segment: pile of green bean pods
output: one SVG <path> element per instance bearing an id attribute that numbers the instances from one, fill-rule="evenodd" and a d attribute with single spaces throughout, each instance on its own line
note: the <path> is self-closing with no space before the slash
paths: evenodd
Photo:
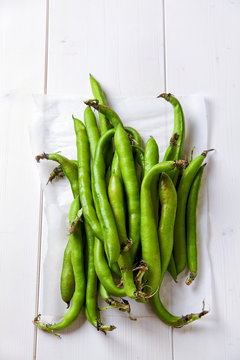
<path id="1" fill-rule="evenodd" d="M 97 329 L 105 333 L 114 330 L 116 326 L 103 324 L 100 315 L 101 311 L 114 308 L 130 313 L 130 307 L 126 297 L 130 298 L 142 303 L 149 302 L 156 315 L 166 324 L 173 327 L 181 327 L 201 318 L 208 312 L 204 308 L 198 313 L 193 313 L 183 316 L 172 315 L 163 305 L 160 295 L 160 290 L 164 275 L 168 271 L 174 280 L 188 266 L 189 274 L 185 284 L 190 285 L 196 277 L 198 272 L 197 237 L 197 206 L 199 189 L 205 164 L 202 164 L 210 150 L 205 150 L 197 157 L 189 161 L 181 159 L 185 133 L 185 124 L 183 110 L 178 100 L 170 94 L 162 94 L 158 96 L 171 104 L 174 112 L 174 126 L 173 133 L 163 158 L 159 163 L 159 148 L 154 138 L 150 137 L 144 146 L 140 134 L 133 128 L 124 126 L 118 115 L 108 105 L 100 84 L 90 74 L 90 81 L 94 99 L 85 102 L 84 123 L 73 116 L 73 121 L 76 137 L 77 160 L 71 160 L 58 153 L 36 155 L 37 162 L 43 159 L 55 161 L 59 164 L 50 174 L 48 183 L 64 175 L 68 179 L 72 190 L 73 198 L 69 212 L 69 239 L 64 253 L 60 283 L 61 297 L 67 305 L 66 314 L 60 322 L 51 324 L 44 322 L 39 314 L 34 320 L 34 324 L 40 328 L 59 336 L 57 332 L 67 327 L 76 319 L 83 308 L 90 323 Z M 103 309 L 98 308 L 98 292 L 107 304 Z M 94 116 L 99 112 L 99 124 Z"/>

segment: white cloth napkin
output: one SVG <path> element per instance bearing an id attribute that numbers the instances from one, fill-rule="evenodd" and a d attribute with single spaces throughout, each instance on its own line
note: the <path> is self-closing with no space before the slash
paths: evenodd
<path id="1" fill-rule="evenodd" d="M 43 238 L 43 253 L 41 279 L 41 293 L 40 312 L 52 316 L 55 320 L 64 315 L 66 308 L 60 296 L 60 276 L 62 264 L 63 254 L 68 238 L 68 213 L 72 198 L 70 187 L 67 179 L 61 179 L 45 186 L 50 172 L 58 164 L 53 162 L 44 160 L 37 165 L 43 187 L 45 203 L 44 209 L 48 227 L 47 238 Z M 33 99 L 35 104 L 34 119 L 31 129 L 31 141 L 34 154 L 54 152 L 59 151 L 64 155 L 72 159 L 76 159 L 76 152 L 75 137 L 73 125 L 72 114 L 82 120 L 85 107 L 82 98 L 44 95 L 36 95 Z M 178 315 L 201 311 L 202 303 L 204 298 L 207 310 L 211 305 L 211 273 L 208 249 L 208 208 L 207 203 L 206 168 L 201 188 L 198 207 L 198 238 L 199 260 L 199 274 L 191 286 L 186 286 L 184 281 L 187 275 L 187 271 L 180 275 L 176 285 L 168 274 L 165 277 L 161 290 L 162 300 L 169 310 Z M 173 128 L 173 110 L 171 105 L 164 100 L 151 97 L 135 97 L 131 98 L 111 98 L 110 103 L 126 126 L 137 128 L 145 143 L 150 135 L 155 138 L 159 146 L 161 160 L 168 145 Z M 198 155 L 207 148 L 207 118 L 204 100 L 201 96 L 180 97 L 185 115 L 186 129 L 186 138 L 183 153 L 189 156 L 194 145 L 194 156 Z M 155 316 L 148 305 L 131 301 L 132 311 L 135 317 L 150 316 Z M 126 315 L 112 309 L 116 317 L 122 318 Z"/>

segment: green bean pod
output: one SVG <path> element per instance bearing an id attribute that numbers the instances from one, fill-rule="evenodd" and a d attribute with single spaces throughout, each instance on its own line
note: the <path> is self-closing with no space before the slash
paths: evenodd
<path id="1" fill-rule="evenodd" d="M 84 217 L 91 227 L 94 233 L 100 240 L 104 241 L 102 230 L 97 217 L 93 202 L 91 187 L 90 161 L 90 156 L 89 143 L 86 129 L 83 123 L 79 120 L 73 117 L 76 136 L 77 151 L 78 157 L 78 173 L 79 191 L 83 212 Z"/>
<path id="2" fill-rule="evenodd" d="M 109 185 L 108 189 L 108 193 L 111 206 L 115 219 L 119 236 L 121 246 L 126 248 L 129 244 L 127 236 L 126 226 L 125 203 L 123 187 L 122 183 L 116 174 L 112 174 Z M 128 249 L 126 252 L 122 251 L 119 257 L 118 262 L 121 270 L 122 276 L 123 285 L 127 295 L 131 298 L 135 298 L 140 296 L 140 294 L 137 290 L 134 281 L 131 256 Z"/>
<path id="3" fill-rule="evenodd" d="M 158 292 L 161 282 L 161 261 L 160 248 L 159 244 L 157 227 L 154 210 L 152 202 L 152 197 L 151 188 L 152 182 L 154 178 L 160 175 L 160 173 L 172 170 L 176 165 L 174 161 L 170 161 L 166 162 L 163 162 L 152 167 L 145 176 L 142 183 L 141 190 L 141 234 L 142 256 L 143 260 L 148 264 L 148 271 L 144 277 L 152 293 Z"/>
<path id="4" fill-rule="evenodd" d="M 116 130 L 114 138 L 115 145 L 117 154 L 118 154 L 121 172 L 125 189 L 127 200 L 128 215 L 129 233 L 129 237 L 132 241 L 132 246 L 130 252 L 132 257 L 132 261 L 134 261 L 138 249 L 140 238 L 140 202 L 139 189 L 132 149 L 130 144 L 128 135 L 121 125 L 119 125 Z"/>
<path id="5" fill-rule="evenodd" d="M 97 276 L 95 271 L 94 262 L 94 246 L 95 238 L 93 233 L 90 227 L 86 221 L 85 225 L 87 244 L 87 257 L 86 255 L 87 263 L 87 279 L 86 294 L 85 309 L 85 313 L 87 317 L 90 322 L 96 329 L 101 331 L 105 333 L 107 331 L 111 331 L 115 329 L 115 326 L 111 325 L 106 325 L 102 324 L 100 317 L 100 312 L 98 308 L 98 291 Z"/>
<path id="6" fill-rule="evenodd" d="M 70 302 L 74 293 L 75 287 L 75 282 L 73 269 L 71 259 L 71 245 L 69 240 L 65 249 L 63 261 L 61 276 L 60 284 L 61 292 L 61 296 L 63 300 L 63 301 L 67 303 L 67 307 L 69 307 Z"/>
<path id="7" fill-rule="evenodd" d="M 123 127 L 123 125 L 117 113 L 105 104 L 103 106 L 100 101 L 93 100 L 89 100 L 84 103 L 92 107 L 98 111 L 100 115 L 104 115 L 108 121 L 110 121 L 114 127 L 115 129 L 120 123 Z M 115 169 L 116 173 L 121 177 L 119 163 L 117 153 L 115 152 L 113 157 L 112 164 L 112 169 L 116 168 Z M 108 166 L 108 164 L 107 157 L 109 152 L 108 149 L 108 144 L 106 144 L 105 147 L 107 151 L 106 158 L 106 166 Z"/>
<path id="8" fill-rule="evenodd" d="M 136 167 L 136 172 L 137 170 L 137 165 L 139 165 L 141 170 L 141 172 L 139 175 L 140 179 L 139 180 L 139 184 L 141 181 L 142 176 L 143 178 L 144 164 L 144 152 L 142 139 L 140 135 L 137 130 L 131 127 L 125 127 L 125 129 L 130 136 L 130 142 L 133 147 L 133 151 L 135 159 Z"/>
<path id="9" fill-rule="evenodd" d="M 208 311 L 204 310 L 198 313 L 194 313 L 188 314 L 184 316 L 175 316 L 168 312 L 162 303 L 159 296 L 159 293 L 157 293 L 152 297 L 150 299 L 150 303 L 152 308 L 161 321 L 163 321 L 166 325 L 178 328 L 183 327 L 183 326 L 191 323 L 199 319 L 208 313 Z"/>
<path id="10" fill-rule="evenodd" d="M 98 278 L 104 287 L 108 292 L 110 294 L 113 296 L 122 297 L 126 296 L 126 294 L 125 289 L 117 287 L 112 277 L 112 275 L 105 256 L 104 247 L 102 243 L 99 239 L 95 238 L 94 251 L 94 264 L 95 268 Z"/>
<path id="11" fill-rule="evenodd" d="M 143 259 L 148 263 L 148 271 L 144 277 L 148 282 L 149 288 L 154 295 L 150 297 L 149 301 L 153 309 L 159 318 L 167 325 L 175 327 L 181 327 L 198 319 L 205 315 L 208 312 L 204 310 L 202 312 L 195 314 L 191 314 L 184 316 L 175 316 L 168 312 L 161 302 L 158 291 L 160 287 L 162 278 L 161 271 L 161 256 L 156 223 L 154 217 L 154 213 L 151 198 L 151 184 L 154 178 L 162 172 L 168 172 L 176 166 L 183 167 L 185 162 L 181 161 L 167 161 L 156 165 L 151 169 L 143 179 L 141 191 L 141 238 Z"/>
<path id="12" fill-rule="evenodd" d="M 159 151 L 158 146 L 154 138 L 150 137 L 147 142 L 145 146 L 144 159 L 144 177 L 150 169 L 159 162 Z M 152 200 L 155 212 L 155 217 L 157 225 L 158 225 L 159 212 L 159 206 L 158 187 L 159 177 L 155 177 L 153 181 L 152 186 Z"/>
<path id="13" fill-rule="evenodd" d="M 141 137 L 137 130 L 131 127 L 125 127 L 125 130 L 130 134 L 132 139 L 131 140 L 133 145 L 135 145 L 141 147 L 143 146 L 142 138 Z"/>
<path id="14" fill-rule="evenodd" d="M 100 105 L 107 105 L 107 101 L 104 93 L 98 81 L 90 74 L 90 82 L 94 98 L 98 100 Z M 99 116 L 99 120 L 101 132 L 102 136 L 105 133 L 111 128 L 109 120 L 102 114 L 100 112 Z"/>
<path id="15" fill-rule="evenodd" d="M 169 146 L 166 151 L 164 156 L 163 161 L 176 160 L 181 158 L 182 151 L 185 135 L 185 123 L 183 111 L 181 105 L 177 99 L 170 94 L 162 94 L 158 96 L 161 97 L 172 104 L 174 111 L 174 127 L 172 135 Z M 169 264 L 168 271 L 176 282 L 177 276 L 177 272 L 175 262 L 173 255 L 172 254 Z M 173 169 L 169 174 L 172 179 L 175 186 L 177 182 L 179 171 L 178 169 Z"/>
<path id="16" fill-rule="evenodd" d="M 48 185 L 49 181 L 51 184 L 54 179 L 58 179 L 60 177 L 64 177 L 65 175 L 65 173 L 64 173 L 62 165 L 59 165 L 53 169 L 49 176 L 47 183 Z M 68 160 L 70 161 L 77 166 L 77 160 Z"/>
<path id="17" fill-rule="evenodd" d="M 111 174 L 115 174 L 122 182 L 122 177 L 121 172 L 119 160 L 117 153 L 118 152 L 115 152 L 112 163 L 111 170 Z"/>
<path id="18" fill-rule="evenodd" d="M 132 145 L 132 149 L 135 162 L 135 166 L 138 182 L 139 188 L 141 187 L 142 177 L 143 179 L 144 165 L 144 152 L 143 148 L 140 147 L 135 145 Z"/>
<path id="19" fill-rule="evenodd" d="M 63 156 L 58 153 L 54 153 L 48 154 L 44 153 L 39 155 L 38 154 L 35 158 L 38 162 L 42 159 L 52 160 L 57 162 L 62 166 L 62 170 L 68 179 L 70 183 L 74 198 L 79 195 L 78 194 L 79 192 L 78 187 L 78 183 L 74 180 L 78 178 L 78 174 L 76 162 L 75 160 L 70 160 Z"/>
<path id="20" fill-rule="evenodd" d="M 66 302 L 68 307 L 73 295 L 75 287 L 75 282 L 71 260 L 71 245 L 69 240 L 66 247 L 64 253 L 60 284 L 62 300 Z M 58 166 L 57 171 L 62 171 L 66 176 L 69 180 L 74 198 L 76 198 L 79 194 L 78 182 L 78 178 L 77 161 L 73 160 L 70 160 L 63 156 L 58 153 L 51 154 L 47 154 L 43 153 L 43 154 L 36 156 L 36 158 L 39 162 L 40 159 L 46 159 L 58 162 L 60 165 L 60 170 Z M 49 180 L 54 177 L 50 176 Z"/>
<path id="21" fill-rule="evenodd" d="M 173 132 L 168 149 L 166 151 L 163 161 L 175 160 L 179 160 L 181 157 L 182 151 L 185 135 L 185 123 L 183 111 L 180 103 L 173 95 L 164 93 L 158 96 L 163 98 L 167 101 L 170 102 L 173 107 L 174 113 L 174 128 Z M 174 185 L 176 185 L 177 180 L 179 171 L 178 169 L 174 169 L 173 171 L 169 173 L 169 174 L 173 181 Z"/>
<path id="22" fill-rule="evenodd" d="M 133 154 L 135 154 L 136 158 L 136 163 L 140 166 L 142 174 L 143 176 L 144 166 L 144 149 L 138 146 L 133 145 L 132 144 Z"/>
<path id="23" fill-rule="evenodd" d="M 116 262 L 117 262 L 120 254 L 120 243 L 116 225 L 113 213 L 107 196 L 105 176 L 106 167 L 104 159 L 103 152 L 104 147 L 107 142 L 115 133 L 115 129 L 110 130 L 101 137 L 95 152 L 95 156 L 93 164 L 93 175 L 94 179 L 93 184 L 94 200 L 97 211 L 100 215 L 100 219 L 104 236 L 104 244 L 106 253 L 108 260 L 110 266 Z"/>
<path id="24" fill-rule="evenodd" d="M 159 151 L 158 146 L 154 138 L 152 137 L 150 137 L 146 143 L 145 147 L 144 158 L 144 175 L 146 175 L 151 168 L 159 162 Z"/>
<path id="25" fill-rule="evenodd" d="M 171 179 L 166 172 L 161 174 L 159 185 L 159 194 L 161 206 L 161 216 L 158 231 L 161 259 L 161 283 L 169 264 L 171 257 L 173 248 L 174 238 L 174 228 L 176 212 L 177 204 L 177 195 L 175 187 Z"/>
<path id="26" fill-rule="evenodd" d="M 54 324 L 46 324 L 40 320 L 39 316 L 35 319 L 34 324 L 40 328 L 48 331 L 54 333 L 67 327 L 77 318 L 79 314 L 84 303 L 85 297 L 85 281 L 84 264 L 83 247 L 83 243 L 80 224 L 78 224 L 76 231 L 70 235 L 71 253 L 71 261 L 72 263 L 75 281 L 75 290 L 73 295 L 72 302 L 71 306 L 65 315 L 62 321 L 58 323 Z M 72 202 L 69 214 L 69 220 L 70 224 L 74 221 L 80 208 L 80 204 L 79 197 L 76 197 Z"/>
<path id="27" fill-rule="evenodd" d="M 119 117 L 117 113 L 108 106 L 104 105 L 101 105 L 99 101 L 97 100 L 88 100 L 84 102 L 87 105 L 92 107 L 102 114 L 111 122 L 114 127 L 117 127 L 118 124 L 120 124 L 123 126 L 122 122 Z"/>
<path id="28" fill-rule="evenodd" d="M 125 210 L 126 206 L 125 205 L 124 192 L 121 180 L 119 178 L 115 173 L 113 173 L 110 178 L 108 189 L 108 194 L 110 203 L 115 219 L 121 246 L 125 246 L 128 242 L 126 226 L 126 217 Z"/>
<path id="29" fill-rule="evenodd" d="M 125 127 L 125 129 L 130 136 L 130 142 L 132 146 L 133 150 L 133 154 L 134 153 L 136 158 L 135 162 L 136 170 L 137 168 L 137 164 L 140 166 L 141 170 L 144 168 L 144 151 L 142 148 L 142 140 L 140 135 L 134 128 L 130 127 Z M 115 152 L 112 163 L 112 173 L 115 173 L 122 179 L 119 161 L 118 158 L 117 152 Z"/>
<path id="30" fill-rule="evenodd" d="M 91 108 L 89 107 L 87 107 L 84 112 L 84 121 L 87 133 L 90 146 L 90 150 L 92 155 L 92 158 L 94 158 L 94 153 L 97 146 L 98 142 L 100 138 L 99 131 L 97 125 L 96 118 Z"/>
<path id="31" fill-rule="evenodd" d="M 184 269 L 186 265 L 187 260 L 186 241 L 186 225 L 185 221 L 187 200 L 189 193 L 190 188 L 194 179 L 206 156 L 208 151 L 204 151 L 204 152 L 193 160 L 184 171 L 181 178 L 178 188 L 177 193 L 177 208 L 175 224 L 174 233 L 174 247 L 173 252 L 176 266 L 177 274 L 181 273 Z"/>
<path id="32" fill-rule="evenodd" d="M 172 277 L 175 282 L 177 282 L 177 272 L 175 262 L 173 255 L 173 254 L 172 252 L 168 267 L 168 271 Z"/>
<path id="33" fill-rule="evenodd" d="M 96 121 L 91 117 L 93 116 L 89 116 L 85 117 L 85 122 L 89 141 L 90 145 L 90 149 L 92 158 L 92 167 L 93 165 L 93 161 L 97 145 L 100 139 L 99 132 Z M 121 278 L 121 272 L 117 263 L 113 263 L 115 264 L 112 264 L 111 268 L 115 275 L 116 275 Z M 101 213 L 97 211 L 99 209 L 96 209 L 97 215 L 100 220 L 101 218 Z M 92 188 L 93 189 L 94 178 L 95 177 L 91 176 Z M 92 191 L 93 195 L 93 199 L 94 197 L 94 191 Z M 103 248 L 103 243 L 102 246 Z"/>
<path id="34" fill-rule="evenodd" d="M 93 96 L 94 94 L 95 99 L 97 99 L 101 105 L 107 105 L 107 101 L 103 91 L 99 82 L 90 74 L 90 80 Z M 101 135 L 105 134 L 110 128 L 111 130 L 111 125 L 108 119 L 104 114 L 99 113 L 99 120 L 101 132 Z M 109 144 L 106 144 L 105 152 L 106 163 L 107 167 L 110 166 L 112 160 L 113 154 L 113 150 L 112 139 L 110 139 L 108 143 Z"/>
<path id="35" fill-rule="evenodd" d="M 197 210 L 198 196 L 202 178 L 204 168 L 203 164 L 198 171 L 194 179 L 190 190 L 189 195 L 187 202 L 187 213 L 186 217 L 187 229 L 187 257 L 188 267 L 190 272 L 189 276 L 186 281 L 186 285 L 190 285 L 197 275 L 198 269 L 197 241 Z"/>
<path id="36" fill-rule="evenodd" d="M 173 95 L 164 93 L 158 96 L 163 98 L 167 101 L 170 102 L 173 107 L 174 111 L 174 128 L 171 140 L 170 139 L 170 144 L 165 154 L 163 161 L 173 160 L 177 160 L 180 159 L 185 136 L 185 124 L 183 111 L 180 103 Z"/>

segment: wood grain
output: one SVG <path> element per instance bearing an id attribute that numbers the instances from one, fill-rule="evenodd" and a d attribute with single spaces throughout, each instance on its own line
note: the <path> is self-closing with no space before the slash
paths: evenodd
<path id="1" fill-rule="evenodd" d="M 151 0 L 147 2 L 143 0 L 130 2 L 126 0 L 120 2 L 116 0 L 111 1 L 103 0 L 85 2 L 74 0 L 68 2 L 50 1 L 49 65 L 48 88 L 48 93 L 59 93 L 78 94 L 85 97 L 90 96 L 89 76 L 90 72 L 99 79 L 109 94 L 113 96 L 157 95 L 163 87 L 164 72 L 163 61 L 162 1 L 156 0 Z"/>

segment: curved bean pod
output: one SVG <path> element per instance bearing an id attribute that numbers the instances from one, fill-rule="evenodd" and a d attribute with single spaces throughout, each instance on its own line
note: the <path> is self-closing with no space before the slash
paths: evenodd
<path id="1" fill-rule="evenodd" d="M 111 331 L 115 329 L 115 326 L 102 324 L 100 317 L 100 312 L 98 308 L 98 299 L 97 276 L 95 271 L 94 262 L 94 246 L 95 238 L 93 233 L 90 227 L 86 221 L 85 226 L 87 245 L 86 250 L 87 248 L 87 257 L 86 255 L 87 263 L 87 279 L 86 294 L 85 309 L 85 313 L 87 317 L 90 322 L 96 329 L 101 331 L 105 333 L 107 331 Z"/>
<path id="2" fill-rule="evenodd" d="M 163 305 L 160 299 L 158 291 L 161 284 L 161 260 L 157 230 L 151 198 L 151 185 L 153 178 L 162 172 L 168 172 L 176 166 L 180 167 L 185 166 L 184 161 L 167 161 L 156 165 L 150 170 L 143 180 L 141 192 L 141 238 L 143 259 L 148 263 L 148 271 L 144 277 L 148 280 L 148 284 L 151 290 L 154 295 L 150 297 L 149 301 L 153 309 L 159 318 L 166 324 L 175 327 L 181 327 L 198 319 L 205 315 L 208 312 L 204 310 L 202 312 L 195 314 L 191 314 L 184 316 L 175 316 L 169 313 Z"/>
<path id="3" fill-rule="evenodd" d="M 64 253 L 60 284 L 62 300 L 66 302 L 68 307 L 73 295 L 75 287 L 75 282 L 73 270 L 71 260 L 71 245 L 69 240 L 66 247 Z M 57 167 L 58 171 L 62 171 L 65 174 L 69 181 L 71 186 L 74 198 L 76 198 L 79 194 L 78 182 L 78 178 L 77 161 L 73 160 L 70 160 L 63 156 L 58 153 L 51 154 L 47 154 L 43 153 L 43 154 L 36 156 L 36 158 L 39 162 L 40 159 L 46 159 L 55 161 L 59 163 L 61 168 Z"/>
<path id="4" fill-rule="evenodd" d="M 173 161 L 169 161 L 167 162 L 163 162 L 152 167 L 145 176 L 142 183 L 141 190 L 141 227 L 140 225 L 141 233 L 142 257 L 144 261 L 148 264 L 148 272 L 146 273 L 144 278 L 148 281 L 147 283 L 152 293 L 158 292 L 161 282 L 161 260 L 160 251 L 157 228 L 153 206 L 152 201 L 151 187 L 153 179 L 161 173 L 172 170 L 177 164 Z"/>
<path id="5" fill-rule="evenodd" d="M 137 130 L 131 127 L 125 127 L 125 129 L 130 136 L 130 141 L 133 147 L 133 151 L 135 155 L 135 163 L 139 165 L 141 169 L 141 174 L 140 174 L 143 178 L 144 166 L 144 152 L 142 139 L 140 135 Z M 137 166 L 136 165 L 136 170 L 137 168 Z"/>
<path id="6" fill-rule="evenodd" d="M 144 177 L 150 169 L 159 162 L 159 151 L 158 146 L 154 138 L 150 137 L 147 142 L 145 146 L 144 159 Z M 153 181 L 152 186 L 152 200 L 155 211 L 155 217 L 157 225 L 158 225 L 159 211 L 159 206 L 158 187 L 159 177 L 155 177 Z"/>
<path id="7" fill-rule="evenodd" d="M 158 146 L 154 138 L 152 137 L 150 137 L 147 141 L 145 146 L 144 159 L 144 176 L 146 175 L 151 168 L 159 162 L 159 151 Z"/>
<path id="8" fill-rule="evenodd" d="M 159 194 L 161 206 L 161 216 L 158 231 L 160 248 L 161 260 L 161 283 L 169 264 L 171 257 L 173 248 L 174 238 L 174 228 L 175 220 L 177 205 L 177 195 L 175 187 L 171 179 L 166 172 L 161 174 L 159 185 Z"/>
<path id="9" fill-rule="evenodd" d="M 131 127 L 125 127 L 125 130 L 131 135 L 132 139 L 133 146 L 134 145 L 141 147 L 143 146 L 142 138 L 141 137 L 137 130 Z"/>
<path id="10" fill-rule="evenodd" d="M 157 293 L 152 297 L 150 299 L 150 303 L 154 311 L 161 321 L 162 321 L 167 325 L 178 328 L 183 327 L 183 326 L 191 323 L 199 319 L 208 313 L 209 312 L 203 309 L 201 312 L 197 313 L 193 313 L 183 316 L 175 316 L 168 312 L 163 305 L 161 301 L 158 293 Z"/>
<path id="11" fill-rule="evenodd" d="M 172 135 L 169 146 L 166 151 L 164 156 L 163 161 L 176 160 L 180 159 L 182 151 L 185 135 L 185 123 L 183 111 L 180 103 L 175 97 L 170 94 L 162 94 L 158 96 L 163 98 L 167 101 L 171 103 L 174 109 L 174 127 Z M 170 261 L 168 269 L 169 272 L 176 282 L 177 276 L 177 272 L 175 262 L 173 255 L 172 254 Z M 179 171 L 178 169 L 173 169 L 169 174 L 172 179 L 175 186 L 177 182 Z"/>
<path id="12" fill-rule="evenodd" d="M 85 117 L 87 132 L 90 144 L 90 148 L 92 159 L 92 167 L 93 165 L 93 161 L 96 149 L 98 143 L 100 138 L 98 129 L 96 121 L 95 121 L 89 117 Z M 112 271 L 119 277 L 121 278 L 121 272 L 117 263 L 113 263 L 111 267 Z M 93 187 L 94 182 L 94 178 L 95 177 L 91 176 L 93 198 L 94 200 L 94 194 L 95 194 L 93 190 L 94 186 Z M 102 224 L 101 215 L 101 213 L 97 211 L 99 209 L 96 209 L 97 215 L 101 224 Z M 103 242 L 100 246 L 103 248 Z"/>
<path id="13" fill-rule="evenodd" d="M 112 208 L 116 223 L 118 231 L 121 246 L 127 248 L 129 244 L 127 236 L 126 226 L 125 205 L 123 187 L 122 183 L 116 174 L 112 174 L 109 185 L 108 189 L 108 193 L 110 202 Z M 139 292 L 136 288 L 134 281 L 131 256 L 128 249 L 125 253 L 123 250 L 119 257 L 118 262 L 121 270 L 122 276 L 123 285 L 127 295 L 131 298 L 137 298 L 145 294 Z"/>
<path id="14" fill-rule="evenodd" d="M 125 203 L 124 194 L 122 183 L 118 176 L 114 173 L 113 173 L 110 178 L 108 189 L 108 194 L 110 203 L 115 219 L 119 237 L 120 243 L 123 246 L 127 244 L 128 242 L 126 227 Z"/>
<path id="15" fill-rule="evenodd" d="M 173 132 L 168 149 L 166 151 L 163 161 L 174 160 L 179 160 L 181 157 L 182 149 L 184 141 L 185 135 L 185 123 L 183 111 L 180 103 L 173 95 L 164 93 L 158 96 L 163 98 L 167 101 L 170 102 L 173 107 L 174 111 L 174 128 Z M 174 169 L 173 171 L 169 173 L 169 175 L 172 179 L 175 186 L 177 181 L 179 171 L 178 169 Z"/>
<path id="16" fill-rule="evenodd" d="M 142 173 L 144 169 L 144 152 L 143 148 L 142 148 L 138 146 L 132 145 L 133 150 L 133 154 L 134 152 L 136 156 L 136 160 L 137 164 L 140 166 Z"/>
<path id="17" fill-rule="evenodd" d="M 107 101 L 103 91 L 99 82 L 90 74 L 90 80 L 92 91 L 94 96 L 99 102 L 99 104 L 103 105 L 107 105 Z M 110 128 L 111 130 L 111 125 L 108 119 L 104 114 L 99 113 L 99 120 L 101 132 L 101 135 L 105 134 Z M 113 153 L 112 139 L 111 138 L 108 144 L 106 144 L 105 153 L 106 163 L 107 167 L 111 164 Z M 91 157 L 94 158 L 94 157 L 95 156 Z"/>
<path id="18" fill-rule="evenodd" d="M 75 160 L 70 160 L 63 156 L 58 153 L 54 153 L 48 154 L 45 153 L 38 155 L 34 158 L 39 162 L 42 159 L 52 160 L 57 162 L 62 166 L 62 170 L 68 179 L 70 183 L 74 198 L 78 195 L 79 191 L 78 187 L 78 183 L 74 180 L 78 178 L 78 172 L 76 162 Z"/>
<path id="19" fill-rule="evenodd" d="M 91 187 L 90 162 L 90 158 L 89 143 L 85 126 L 81 121 L 73 117 L 76 136 L 77 151 L 78 157 L 78 173 L 79 191 L 83 212 L 84 217 L 91 227 L 94 233 L 100 240 L 104 241 L 102 230 L 97 217 L 93 202 Z"/>
<path id="20" fill-rule="evenodd" d="M 186 265 L 187 260 L 186 243 L 186 226 L 185 221 L 187 200 L 189 193 L 190 188 L 195 177 L 198 171 L 207 155 L 208 151 L 204 151 L 204 152 L 193 160 L 184 171 L 181 178 L 178 188 L 177 193 L 177 208 L 175 224 L 174 233 L 174 247 L 173 252 L 176 266 L 177 274 L 181 273 L 184 269 Z"/>
<path id="21" fill-rule="evenodd" d="M 97 146 L 98 142 L 100 138 L 99 131 L 97 125 L 96 118 L 91 108 L 89 107 L 87 107 L 84 112 L 84 121 L 87 133 L 90 146 L 90 150 L 92 155 L 92 158 L 94 158 L 94 153 Z"/>
<path id="22" fill-rule="evenodd" d="M 107 103 L 105 95 L 98 81 L 90 74 L 90 82 L 94 98 L 98 100 L 100 105 L 107 105 Z M 109 121 L 104 115 L 100 113 L 99 116 L 99 120 L 101 132 L 102 135 L 106 132 L 111 128 Z"/>
<path id="23" fill-rule="evenodd" d="M 172 252 L 168 267 L 168 271 L 172 277 L 175 282 L 177 282 L 177 272 L 175 262 L 173 255 L 173 254 Z"/>
<path id="24" fill-rule="evenodd" d="M 125 289 L 117 287 L 112 277 L 112 275 L 106 259 L 103 245 L 99 239 L 95 238 L 94 251 L 94 263 L 96 272 L 98 277 L 100 281 L 104 287 L 108 292 L 110 294 L 113 296 L 122 297 L 126 296 L 126 294 Z"/>
<path id="25" fill-rule="evenodd" d="M 69 307 L 70 302 L 74 293 L 75 287 L 75 282 L 73 269 L 71 259 L 71 245 L 69 240 L 65 249 L 63 261 L 61 276 L 60 284 L 61 292 L 61 296 L 63 300 L 63 301 L 67 303 L 67 307 Z"/>
<path id="26" fill-rule="evenodd" d="M 174 128 L 171 140 L 170 139 L 170 144 L 165 154 L 163 161 L 173 160 L 177 160 L 181 158 L 182 149 L 184 141 L 185 133 L 185 124 L 183 111 L 180 103 L 174 96 L 169 93 L 169 94 L 164 93 L 158 96 L 159 97 L 163 98 L 167 101 L 170 102 L 173 107 L 174 111 Z"/>
<path id="27" fill-rule="evenodd" d="M 132 246 L 130 252 L 132 257 L 132 261 L 134 261 L 139 244 L 140 238 L 140 202 L 139 189 L 132 149 L 130 144 L 128 135 L 121 125 L 119 125 L 116 130 L 114 138 L 115 145 L 117 154 L 118 154 L 121 172 L 125 189 L 127 200 L 128 215 L 129 233 L 129 237 L 132 241 Z"/>
<path id="28" fill-rule="evenodd" d="M 100 219 L 104 236 L 104 245 L 108 260 L 110 266 L 115 263 L 118 259 L 120 254 L 120 244 L 116 225 L 113 213 L 111 207 L 109 203 L 106 189 L 105 172 L 105 163 L 104 159 L 103 152 L 104 147 L 107 142 L 115 133 L 115 129 L 111 129 L 100 138 L 98 145 L 95 152 L 95 156 L 93 164 L 93 188 L 95 205 L 98 213 L 100 214 Z"/>
<path id="29" fill-rule="evenodd" d="M 65 328 L 71 324 L 78 316 L 84 303 L 85 297 L 85 281 L 84 264 L 83 247 L 83 243 L 81 231 L 81 227 L 78 223 L 78 229 L 74 233 L 70 235 L 71 253 L 71 261 L 72 263 L 75 281 L 75 290 L 73 295 L 72 302 L 71 306 L 65 315 L 62 321 L 56 324 L 47 324 L 41 321 L 39 317 L 36 318 L 34 322 L 35 325 L 44 330 L 54 333 Z M 79 197 L 77 197 L 72 202 L 69 214 L 69 220 L 70 224 L 74 221 L 80 208 L 80 204 Z"/>
<path id="30" fill-rule="evenodd" d="M 119 117 L 117 113 L 108 106 L 104 105 L 101 105 L 99 101 L 97 100 L 88 100 L 84 102 L 87 105 L 92 107 L 98 111 L 100 113 L 106 116 L 107 119 L 111 122 L 114 127 L 117 127 L 118 124 L 120 124 L 123 126 L 122 122 Z"/>
<path id="31" fill-rule="evenodd" d="M 204 168 L 203 164 L 198 171 L 194 179 L 190 190 L 189 195 L 187 202 L 187 213 L 186 217 L 187 229 L 187 256 L 188 266 L 190 273 L 188 278 L 185 284 L 190 285 L 197 275 L 198 269 L 197 243 L 197 210 L 198 196 L 202 178 Z"/>

